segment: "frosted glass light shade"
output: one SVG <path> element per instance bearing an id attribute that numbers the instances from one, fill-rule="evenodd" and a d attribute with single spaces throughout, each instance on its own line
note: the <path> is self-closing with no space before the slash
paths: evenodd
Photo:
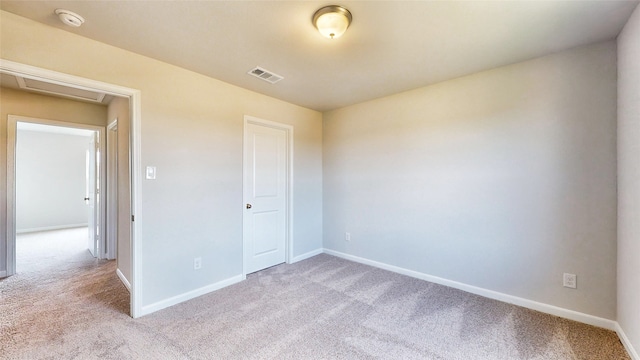
<path id="1" fill-rule="evenodd" d="M 352 19 L 351 13 L 343 7 L 332 5 L 320 9 L 314 14 L 313 21 L 314 25 L 323 36 L 331 39 L 341 37 L 349 26 Z"/>

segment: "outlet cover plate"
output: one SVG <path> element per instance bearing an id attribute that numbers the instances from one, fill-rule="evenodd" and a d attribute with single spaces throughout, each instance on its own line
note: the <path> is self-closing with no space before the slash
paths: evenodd
<path id="1" fill-rule="evenodd" d="M 575 274 L 565 273 L 563 275 L 563 286 L 569 288 L 576 289 L 577 287 L 577 277 Z"/>

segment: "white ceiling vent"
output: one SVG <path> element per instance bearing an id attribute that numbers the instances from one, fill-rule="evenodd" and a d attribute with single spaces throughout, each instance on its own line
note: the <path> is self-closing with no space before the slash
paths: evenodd
<path id="1" fill-rule="evenodd" d="M 79 89 L 53 83 L 41 81 L 33 79 L 16 76 L 17 83 L 21 89 L 33 91 L 53 95 L 57 95 L 75 99 L 93 102 L 100 103 L 104 100 L 106 94 L 82 89 Z"/>
<path id="2" fill-rule="evenodd" d="M 278 75 L 272 72 L 260 67 L 256 67 L 247 73 L 251 75 L 259 78 L 272 84 L 273 84 L 283 79 L 283 76 Z"/>

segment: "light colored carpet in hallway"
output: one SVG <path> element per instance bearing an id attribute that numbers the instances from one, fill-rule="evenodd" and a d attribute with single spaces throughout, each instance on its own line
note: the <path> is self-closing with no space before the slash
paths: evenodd
<path id="1" fill-rule="evenodd" d="M 128 293 L 116 277 L 114 262 L 94 260 L 85 250 L 38 261 L 34 269 L 0 281 L 0 357 L 12 359 L 443 359 L 629 359 L 615 333 L 481 297 L 460 291 L 326 255 L 320 255 L 292 265 L 284 264 L 250 275 L 246 281 L 135 320 L 128 317 Z"/>

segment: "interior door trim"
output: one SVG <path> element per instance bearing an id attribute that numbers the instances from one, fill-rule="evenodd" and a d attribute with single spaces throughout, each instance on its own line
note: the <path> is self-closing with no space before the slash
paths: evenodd
<path id="1" fill-rule="evenodd" d="M 107 179 L 104 187 L 107 193 L 107 200 L 104 202 L 107 204 L 106 221 L 105 229 L 106 233 L 104 240 L 106 247 L 104 254 L 105 258 L 111 260 L 116 259 L 117 253 L 118 209 L 119 198 L 118 185 L 118 150 L 117 135 L 118 121 L 117 116 L 112 122 L 107 125 L 106 136 L 106 157 L 105 166 Z"/>

